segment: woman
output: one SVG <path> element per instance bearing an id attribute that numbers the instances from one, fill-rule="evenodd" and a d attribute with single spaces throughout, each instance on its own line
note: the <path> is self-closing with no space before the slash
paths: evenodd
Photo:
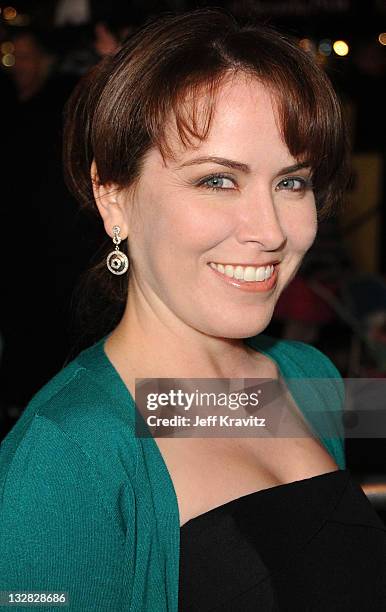
<path id="1" fill-rule="evenodd" d="M 119 323 L 95 345 L 81 353 L 36 396 L 2 445 L 3 495 L 1 545 L 1 589 L 66 591 L 71 610 L 295 610 L 367 609 L 385 603 L 385 535 L 383 525 L 345 467 L 341 429 L 342 387 L 337 370 L 322 353 L 303 343 L 276 340 L 263 334 L 280 294 L 293 277 L 315 237 L 318 218 L 338 200 L 344 181 L 346 145 L 340 107 L 326 77 L 296 45 L 267 27 L 241 27 L 220 11 L 203 10 L 155 21 L 130 38 L 115 56 L 107 58 L 76 88 L 67 110 L 65 152 L 68 183 L 83 203 L 98 210 L 111 241 L 103 265 L 115 284 L 109 293 L 125 292 L 125 308 Z M 290 424 L 297 427 L 298 436 L 209 436 L 137 437 L 138 414 L 134 402 L 136 379 L 285 379 L 293 393 L 286 395 Z M 325 379 L 325 386 L 309 385 L 310 377 Z M 128 238 L 130 254 L 127 261 L 121 241 Z"/>

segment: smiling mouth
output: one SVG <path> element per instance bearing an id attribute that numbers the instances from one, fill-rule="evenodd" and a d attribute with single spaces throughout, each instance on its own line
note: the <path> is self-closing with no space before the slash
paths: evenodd
<path id="1" fill-rule="evenodd" d="M 273 263 L 265 266 L 238 265 L 217 263 L 215 262 L 210 262 L 209 265 L 213 269 L 230 279 L 233 279 L 237 281 L 248 282 L 262 282 L 271 278 L 274 274 L 275 266 Z"/>

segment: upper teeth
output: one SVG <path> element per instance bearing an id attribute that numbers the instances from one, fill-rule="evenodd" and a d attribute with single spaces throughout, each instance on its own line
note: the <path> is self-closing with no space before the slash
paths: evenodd
<path id="1" fill-rule="evenodd" d="M 250 281 L 263 281 L 269 278 L 272 274 L 274 269 L 274 265 L 269 265 L 264 267 L 244 266 L 239 265 L 235 266 L 228 264 L 223 264 L 211 262 L 210 266 L 220 272 L 231 278 L 235 278 L 239 280 Z"/>

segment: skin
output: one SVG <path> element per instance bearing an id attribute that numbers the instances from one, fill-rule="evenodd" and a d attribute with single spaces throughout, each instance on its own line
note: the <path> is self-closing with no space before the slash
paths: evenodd
<path id="1" fill-rule="evenodd" d="M 92 167 L 95 198 L 107 232 L 111 237 L 113 225 L 120 225 L 122 238 L 129 237 L 131 269 L 127 306 L 122 320 L 106 342 L 105 351 L 126 382 L 132 377 L 241 377 L 256 373 L 256 365 L 261 364 L 261 376 L 266 375 L 268 360 L 245 345 L 243 339 L 263 332 L 271 320 L 279 296 L 297 272 L 303 257 L 314 241 L 317 229 L 316 207 L 312 188 L 301 183 L 297 177 L 306 181 L 312 176 L 309 167 L 283 174 L 282 169 L 299 163 L 290 153 L 280 133 L 273 99 L 266 87 L 256 80 L 240 74 L 227 79 L 220 88 L 214 117 L 207 139 L 196 147 L 182 147 L 171 120 L 168 126 L 168 137 L 173 146 L 174 160 L 164 161 L 158 149 L 152 148 L 145 159 L 137 187 L 118 191 L 115 184 L 98 185 L 95 162 Z M 261 293 L 243 292 L 220 280 L 207 262 L 251 264 L 264 264 L 279 259 L 277 284 L 272 291 Z M 209 155 L 229 159 L 248 165 L 248 172 L 211 162 L 191 164 L 191 160 Z M 215 173 L 224 173 L 227 177 L 216 182 L 222 189 L 212 190 L 199 182 Z M 135 365 L 129 358 L 135 354 Z"/>

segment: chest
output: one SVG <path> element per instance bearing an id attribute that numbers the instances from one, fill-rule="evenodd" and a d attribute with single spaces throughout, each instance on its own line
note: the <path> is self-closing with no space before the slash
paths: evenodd
<path id="1" fill-rule="evenodd" d="M 311 435 L 306 423 L 299 415 L 300 411 L 291 401 L 288 414 L 293 416 L 291 437 L 275 436 L 262 437 L 204 438 L 154 438 L 162 455 L 172 480 L 178 501 L 181 526 L 190 519 L 241 496 L 264 489 L 308 478 L 338 469 L 335 462 L 319 440 Z"/>

